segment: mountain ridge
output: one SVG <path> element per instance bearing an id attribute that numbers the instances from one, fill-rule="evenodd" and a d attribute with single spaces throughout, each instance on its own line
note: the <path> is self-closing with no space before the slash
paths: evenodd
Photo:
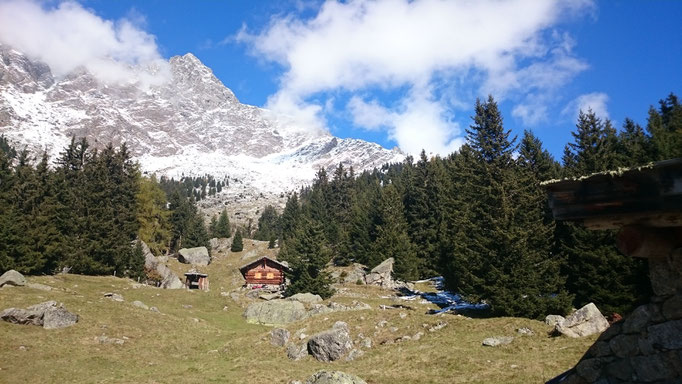
<path id="1" fill-rule="evenodd" d="M 309 183 L 320 168 L 330 169 L 341 163 L 361 171 L 405 159 L 399 150 L 388 150 L 376 144 L 357 139 L 340 139 L 325 131 L 305 130 L 289 118 L 261 108 L 244 104 L 193 53 L 172 57 L 168 62 L 169 78 L 161 84 L 146 85 L 140 82 L 108 83 L 96 78 L 83 68 L 79 68 L 59 79 L 53 76 L 48 65 L 30 58 L 13 48 L 0 44 L 0 133 L 15 143 L 36 151 L 46 151 L 54 159 L 73 137 L 86 137 L 95 147 L 126 142 L 134 158 L 140 162 L 143 171 L 173 177 L 210 174 L 238 180 L 255 193 L 281 194 Z M 137 70 L 153 73 L 157 68 Z"/>

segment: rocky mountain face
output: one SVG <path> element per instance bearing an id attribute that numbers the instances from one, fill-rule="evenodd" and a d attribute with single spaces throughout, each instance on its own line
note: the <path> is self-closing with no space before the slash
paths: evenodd
<path id="1" fill-rule="evenodd" d="M 212 71 L 191 54 L 171 58 L 169 62 L 170 74 L 162 85 L 145 85 L 140 82 L 113 84 L 101 82 L 84 69 L 75 70 L 62 78 L 55 78 L 46 64 L 33 60 L 8 46 L 0 45 L 0 133 L 20 147 L 25 145 L 35 151 L 46 151 L 54 158 L 69 142 L 72 136 L 85 137 L 95 146 L 104 146 L 110 142 L 117 146 L 125 141 L 145 172 L 174 176 L 211 174 L 219 178 L 228 177 L 243 189 L 231 191 L 240 195 L 279 194 L 299 187 L 311 181 L 318 169 L 335 167 L 340 162 L 359 171 L 402 160 L 405 156 L 397 150 L 387 150 L 374 143 L 353 139 L 338 139 L 327 132 L 303 130 L 285 116 L 277 116 L 270 111 L 240 103 L 236 96 L 213 75 Z"/>

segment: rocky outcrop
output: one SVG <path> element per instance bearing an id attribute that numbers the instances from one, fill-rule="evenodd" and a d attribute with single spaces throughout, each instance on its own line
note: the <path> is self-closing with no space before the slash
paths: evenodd
<path id="1" fill-rule="evenodd" d="M 365 303 L 357 301 L 353 301 L 350 306 L 348 306 L 335 302 L 331 302 L 327 305 L 321 304 L 312 304 L 308 314 L 311 316 L 322 314 L 326 314 L 336 312 L 354 311 L 361 310 L 368 310 L 372 307 Z"/>
<path id="2" fill-rule="evenodd" d="M 311 355 L 320 361 L 328 362 L 337 360 L 343 356 L 353 348 L 347 323 L 341 322 L 336 322 L 331 330 L 325 331 L 312 336 L 308 342 L 308 350 Z"/>
<path id="3" fill-rule="evenodd" d="M 318 295 L 310 293 L 297 293 L 287 298 L 287 300 L 299 301 L 299 302 L 308 304 L 320 302 L 324 300 Z"/>
<path id="4" fill-rule="evenodd" d="M 338 371 L 319 371 L 306 380 L 304 384 L 366 384 L 366 382 L 357 376 Z"/>
<path id="5" fill-rule="evenodd" d="M 369 274 L 365 275 L 365 280 L 366 284 L 379 286 L 390 289 L 394 288 L 395 284 L 392 278 L 393 267 L 394 263 L 394 258 L 388 258 L 380 264 L 372 269 Z"/>
<path id="6" fill-rule="evenodd" d="M 155 277 L 159 279 L 159 287 L 166 289 L 179 289 L 184 288 L 184 285 L 177 275 L 169 268 L 157 257 L 154 256 L 148 246 L 144 241 L 140 241 L 145 259 L 145 270 L 149 273 L 156 275 Z"/>
<path id="7" fill-rule="evenodd" d="M 182 263 L 195 265 L 198 266 L 206 266 L 211 262 L 210 256 L 206 247 L 196 247 L 194 248 L 183 248 L 178 251 L 178 261 Z"/>
<path id="8" fill-rule="evenodd" d="M 566 319 L 562 316 L 558 315 L 547 315 L 545 319 L 545 324 L 555 327 L 558 324 L 564 321 Z"/>
<path id="9" fill-rule="evenodd" d="M 559 321 L 555 326 L 556 331 L 566 336 L 575 338 L 588 336 L 600 333 L 606 330 L 610 326 L 607 320 L 592 302 L 587 304 L 567 317 L 563 321 Z"/>
<path id="10" fill-rule="evenodd" d="M 297 301 L 283 300 L 279 299 L 269 301 L 252 303 L 247 308 L 244 314 L 247 322 L 275 326 L 288 324 L 306 318 L 308 314 L 303 304 Z"/>
<path id="11" fill-rule="evenodd" d="M 55 329 L 67 327 L 76 324 L 79 319 L 78 315 L 72 313 L 66 310 L 61 303 L 58 305 L 56 301 L 49 301 L 31 306 L 25 309 L 9 308 L 0 313 L 0 319 L 11 323 L 33 325 L 41 326 L 46 329 Z"/>
<path id="12" fill-rule="evenodd" d="M 20 273 L 14 270 L 9 270 L 0 276 L 0 287 L 5 285 L 22 286 L 26 285 L 27 282 L 24 276 Z"/>

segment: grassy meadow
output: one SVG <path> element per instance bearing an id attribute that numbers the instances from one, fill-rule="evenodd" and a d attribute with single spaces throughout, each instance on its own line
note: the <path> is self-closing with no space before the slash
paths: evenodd
<path id="1" fill-rule="evenodd" d="M 128 279 L 71 275 L 28 277 L 29 282 L 53 286 L 51 292 L 27 287 L 7 287 L 0 290 L 0 310 L 10 307 L 25 307 L 48 300 L 63 302 L 66 308 L 80 315 L 79 324 L 65 329 L 48 330 L 38 327 L 0 322 L 0 383 L 287 383 L 291 380 L 303 380 L 318 370 L 338 370 L 357 375 L 370 383 L 541 383 L 573 366 L 596 338 L 574 339 L 546 336 L 550 328 L 542 322 L 518 318 L 473 319 L 449 314 L 437 316 L 425 314 L 435 305 L 405 302 L 411 309 L 380 310 L 378 306 L 396 304 L 391 292 L 372 287 L 353 285 L 343 286 L 331 300 L 343 304 L 358 300 L 371 305 L 373 310 L 334 313 L 314 317 L 285 326 L 292 334 L 304 328 L 307 335 L 330 328 L 337 320 L 348 322 L 354 341 L 361 334 L 372 339 L 372 347 L 354 361 L 319 362 L 311 357 L 298 361 L 289 360 L 283 347 L 272 346 L 269 342 L 270 327 L 247 324 L 242 317 L 244 309 L 251 301 L 243 296 L 237 301 L 220 293 L 237 290 L 243 282 L 237 268 L 247 262 L 241 259 L 247 252 L 252 257 L 272 253 L 264 243 L 245 240 L 245 250 L 238 253 L 225 252 L 215 255 L 212 264 L 199 270 L 209 273 L 211 291 L 164 290 L 139 285 Z M 512 344 L 493 348 L 480 345 L 483 338 L 502 335 L 516 336 Z M 399 337 L 420 332 L 425 333 L 419 341 L 393 342 Z M 102 335 L 123 340 L 123 344 L 101 344 L 97 338 Z M 171 259 L 168 265 L 178 273 L 188 271 L 189 267 Z M 102 296 L 109 291 L 123 295 L 125 302 L 116 302 Z M 530 336 L 518 336 L 515 330 L 521 327 L 531 328 L 536 334 Z M 159 309 L 158 313 L 131 305 L 136 300 Z M 442 322 L 449 324 L 440 330 L 429 332 L 428 328 Z M 389 323 L 381 328 L 376 325 L 384 319 Z"/>

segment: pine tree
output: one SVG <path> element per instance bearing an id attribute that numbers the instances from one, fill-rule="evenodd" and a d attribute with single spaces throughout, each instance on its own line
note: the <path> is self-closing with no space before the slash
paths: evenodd
<path id="1" fill-rule="evenodd" d="M 231 231 L 229 219 L 228 214 L 226 209 L 223 209 L 218 219 L 215 229 L 214 237 L 221 238 L 229 238 L 231 235 Z"/>
<path id="2" fill-rule="evenodd" d="M 559 243 L 559 249 L 565 256 L 567 261 L 564 272 L 567 276 L 567 286 L 570 292 L 575 294 L 574 305 L 579 307 L 593 301 L 605 313 L 613 312 L 626 313 L 640 303 L 644 302 L 650 293 L 646 262 L 619 254 L 615 246 L 615 233 L 611 231 L 590 231 L 577 224 L 561 222 L 557 224 L 557 239 Z M 565 164 L 567 176 L 577 177 L 615 168 L 620 165 L 616 146 L 611 143 L 612 130 L 609 125 L 597 118 L 592 111 L 579 114 L 577 129 L 573 134 L 575 142 L 567 144 L 574 161 L 571 165 Z"/>
<path id="3" fill-rule="evenodd" d="M 419 261 L 417 257 L 417 249 L 410 240 L 407 231 L 407 223 L 404 216 L 404 209 L 401 199 L 395 186 L 391 185 L 383 188 L 380 210 L 380 216 L 379 223 L 376 230 L 377 236 L 373 249 L 373 254 L 378 260 L 382 261 L 390 257 L 394 257 L 394 273 L 397 278 L 406 281 L 415 280 L 418 276 L 418 269 Z"/>
<path id="4" fill-rule="evenodd" d="M 188 226 L 182 245 L 183 248 L 204 247 L 210 250 L 209 239 L 209 235 L 203 220 L 199 214 L 194 214 L 190 219 Z"/>
<path id="5" fill-rule="evenodd" d="M 166 208 L 167 204 L 167 199 L 166 195 L 161 188 L 154 175 L 149 178 L 145 177 L 139 179 L 139 192 L 136 197 L 138 204 L 138 211 L 137 216 L 140 228 L 137 236 L 148 245 L 152 253 L 157 255 L 165 253 L 169 250 L 171 239 L 172 229 L 170 220 L 171 212 Z"/>
<path id="6" fill-rule="evenodd" d="M 280 233 L 280 220 L 279 215 L 276 210 L 272 205 L 267 205 L 264 209 L 259 218 L 258 223 L 258 229 L 254 236 L 255 239 L 263 241 L 269 240 L 272 238 L 277 238 Z"/>
<path id="7" fill-rule="evenodd" d="M 651 136 L 651 140 L 653 148 L 653 156 L 656 161 L 682 157 L 682 107 L 677 96 L 671 93 L 666 99 L 659 101 L 659 111 L 651 107 L 649 111 L 647 130 Z"/>
<path id="8" fill-rule="evenodd" d="M 301 226 L 292 237 L 287 240 L 284 247 L 280 252 L 280 259 L 288 262 L 293 271 L 292 276 L 292 283 L 288 286 L 286 294 L 291 295 L 301 292 L 308 292 L 319 295 L 324 298 L 331 297 L 332 293 L 330 286 L 331 280 L 328 274 L 324 269 L 331 259 L 333 253 L 327 246 L 322 225 L 305 218 Z"/>
<path id="9" fill-rule="evenodd" d="M 209 235 L 213 238 L 217 237 L 216 234 L 216 228 L 218 221 L 217 216 L 213 215 L 211 218 L 208 228 Z"/>
<path id="10" fill-rule="evenodd" d="M 241 230 L 238 229 L 235 234 L 232 242 L 231 249 L 232 252 L 241 252 L 243 249 L 243 241 L 242 237 Z"/>

